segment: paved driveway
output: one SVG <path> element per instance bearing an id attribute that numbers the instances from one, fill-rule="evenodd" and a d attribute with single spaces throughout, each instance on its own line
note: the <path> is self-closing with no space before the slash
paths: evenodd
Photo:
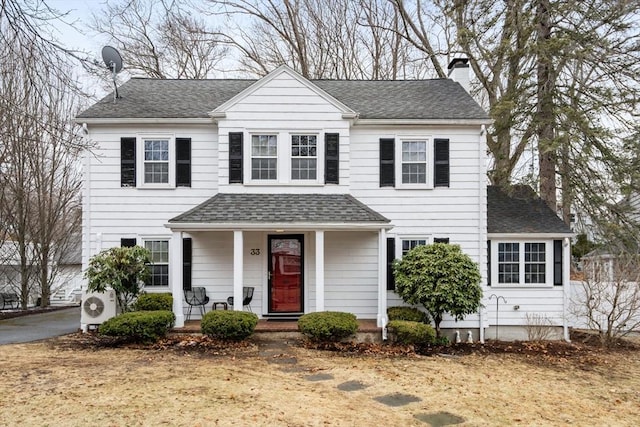
<path id="1" fill-rule="evenodd" d="M 80 307 L 72 307 L 67 309 L 63 309 L 46 313 L 23 316 L 4 320 L 0 320 L 0 344 L 8 344 L 30 342 L 59 336 L 75 332 L 80 328 Z"/>

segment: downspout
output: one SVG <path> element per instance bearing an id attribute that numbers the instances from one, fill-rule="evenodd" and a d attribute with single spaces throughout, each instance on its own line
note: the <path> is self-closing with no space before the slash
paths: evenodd
<path id="1" fill-rule="evenodd" d="M 568 320 L 568 307 L 570 298 L 569 293 L 571 284 L 570 279 L 570 258 L 571 254 L 570 247 L 570 239 L 565 236 L 563 243 L 563 249 L 562 247 L 563 255 L 562 275 L 563 287 L 563 329 L 564 339 L 566 342 L 570 342 L 570 338 Z"/>
<path id="2" fill-rule="evenodd" d="M 82 202 L 83 230 L 82 268 L 84 272 L 88 266 L 91 253 L 91 234 L 90 207 L 91 203 L 90 184 L 89 182 L 91 174 L 91 151 L 86 149 L 84 157 L 83 198 Z M 88 128 L 85 122 L 82 126 L 85 146 L 88 146 Z M 83 282 L 81 285 L 81 289 L 87 289 Z"/>
<path id="3" fill-rule="evenodd" d="M 485 133 L 486 135 L 486 125 L 481 125 L 478 148 L 478 190 L 479 226 L 478 238 L 479 262 L 483 261 L 482 253 L 484 252 L 486 257 L 486 230 L 487 226 L 486 209 L 487 209 L 485 196 L 486 192 L 486 170 L 484 157 L 486 142 Z M 480 343 L 484 344 L 484 328 L 483 307 L 481 306 L 478 311 L 479 325 L 479 339 Z M 486 273 L 485 278 L 485 285 L 487 282 L 487 277 L 490 272 L 486 270 L 487 263 L 483 262 Z"/>

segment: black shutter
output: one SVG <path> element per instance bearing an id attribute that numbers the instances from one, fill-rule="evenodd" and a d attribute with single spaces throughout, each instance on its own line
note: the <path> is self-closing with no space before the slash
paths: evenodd
<path id="1" fill-rule="evenodd" d="M 134 238 L 121 238 L 121 247 L 132 247 L 136 246 L 137 242 L 138 241 Z"/>
<path id="2" fill-rule="evenodd" d="M 191 187 L 191 138 L 176 138 L 176 187 Z"/>
<path id="3" fill-rule="evenodd" d="M 393 271 L 393 263 L 395 259 L 395 238 L 391 237 L 387 239 L 387 290 L 395 290 L 395 281 Z"/>
<path id="4" fill-rule="evenodd" d="M 380 139 L 380 187 L 384 187 L 388 186 L 395 187 L 395 167 L 394 163 L 395 151 L 395 139 Z"/>
<path id="5" fill-rule="evenodd" d="M 229 183 L 243 183 L 243 132 L 229 132 Z"/>
<path id="6" fill-rule="evenodd" d="M 339 134 L 335 133 L 327 133 L 325 136 L 325 184 L 339 184 Z"/>
<path id="7" fill-rule="evenodd" d="M 136 138 L 127 137 L 129 138 L 122 137 L 121 140 L 121 187 L 136 187 Z"/>
<path id="8" fill-rule="evenodd" d="M 192 238 L 183 238 L 183 290 L 192 290 Z"/>
<path id="9" fill-rule="evenodd" d="M 441 243 L 448 244 L 449 242 L 449 238 L 436 238 L 438 237 L 434 238 L 434 243 Z"/>
<path id="10" fill-rule="evenodd" d="M 553 252 L 554 268 L 554 285 L 563 285 L 562 269 L 563 259 L 563 240 L 553 240 L 553 248 L 554 254 Z"/>
<path id="11" fill-rule="evenodd" d="M 434 139 L 434 187 L 448 187 L 450 180 L 449 155 L 449 139 Z"/>
<path id="12" fill-rule="evenodd" d="M 487 242 L 487 285 L 491 287 L 491 279 L 492 275 L 491 266 L 491 242 L 489 239 Z"/>

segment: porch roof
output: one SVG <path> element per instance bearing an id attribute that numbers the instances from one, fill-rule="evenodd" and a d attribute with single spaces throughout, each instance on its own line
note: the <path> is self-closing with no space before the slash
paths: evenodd
<path id="1" fill-rule="evenodd" d="M 293 226 L 305 228 L 309 227 L 364 228 L 389 228 L 389 220 L 352 196 L 345 194 L 240 194 L 220 193 L 184 213 L 169 220 L 167 227 L 172 229 L 217 228 L 225 229 L 270 227 L 281 225 L 289 227 Z"/>

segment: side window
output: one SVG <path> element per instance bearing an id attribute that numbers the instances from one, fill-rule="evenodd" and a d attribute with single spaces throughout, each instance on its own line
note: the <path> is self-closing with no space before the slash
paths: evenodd
<path id="1" fill-rule="evenodd" d="M 145 247 L 150 251 L 152 264 L 150 265 L 151 273 L 151 277 L 145 285 L 147 286 L 160 287 L 168 287 L 169 283 L 169 240 L 144 240 Z"/>

